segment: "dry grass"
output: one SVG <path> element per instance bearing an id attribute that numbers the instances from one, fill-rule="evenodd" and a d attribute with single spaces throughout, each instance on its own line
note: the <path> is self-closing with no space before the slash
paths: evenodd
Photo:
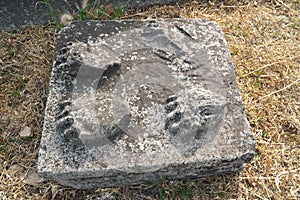
<path id="1" fill-rule="evenodd" d="M 186 4 L 184 6 L 158 7 L 142 11 L 125 13 L 122 18 L 156 18 L 163 17 L 208 18 L 218 22 L 224 31 L 236 69 L 238 82 L 248 118 L 252 127 L 257 143 L 257 154 L 252 162 L 246 165 L 244 170 L 237 174 L 232 175 L 212 177 L 198 180 L 164 180 L 152 184 L 86 191 L 75 190 L 61 186 L 54 182 L 41 180 L 29 181 L 36 167 L 37 155 L 42 127 L 47 88 L 54 50 L 55 34 L 50 27 L 45 28 L 41 27 L 28 28 L 18 33 L 1 33 L 0 44 L 0 155 L 0 199 L 88 199 L 118 197 L 118 199 L 248 199 L 300 199 L 300 68 L 300 5 L 299 0 L 282 1 L 278 0 L 263 2 L 257 2 L 237 6 L 229 2 L 218 5 L 194 3 Z M 31 137 L 21 138 L 18 134 L 25 126 L 29 126 L 31 130 Z"/>

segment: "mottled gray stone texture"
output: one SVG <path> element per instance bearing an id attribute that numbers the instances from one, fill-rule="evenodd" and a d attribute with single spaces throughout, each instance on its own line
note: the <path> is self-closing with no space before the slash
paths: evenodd
<path id="1" fill-rule="evenodd" d="M 184 178 L 201 177 L 218 174 L 234 172 L 243 168 L 243 164 L 250 161 L 254 157 L 255 143 L 244 110 L 236 82 L 235 71 L 222 30 L 215 22 L 204 19 L 164 19 L 143 21 L 137 20 L 113 21 L 83 21 L 73 22 L 60 31 L 57 41 L 56 56 L 54 61 L 38 162 L 38 171 L 41 176 L 55 180 L 64 185 L 82 189 L 101 187 L 107 187 L 156 181 L 164 177 L 175 178 Z"/>

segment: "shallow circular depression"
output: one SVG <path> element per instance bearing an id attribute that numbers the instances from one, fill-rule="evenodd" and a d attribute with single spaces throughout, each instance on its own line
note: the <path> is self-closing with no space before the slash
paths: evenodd
<path id="1" fill-rule="evenodd" d="M 106 149 L 110 147 L 114 149 L 121 149 L 135 153 L 155 152 L 171 145 L 184 154 L 193 154 L 199 147 L 211 142 L 218 133 L 224 117 L 226 102 L 223 86 L 218 70 L 211 65 L 209 58 L 202 46 L 188 31 L 176 25 L 165 27 L 155 22 L 150 22 L 143 27 L 125 31 L 103 39 L 97 43 L 91 44 L 75 43 L 68 48 L 72 55 L 80 55 L 80 67 L 75 78 L 71 101 L 72 107 L 69 115 L 74 121 L 71 128 L 78 131 L 78 136 L 84 146 L 89 149 Z"/>

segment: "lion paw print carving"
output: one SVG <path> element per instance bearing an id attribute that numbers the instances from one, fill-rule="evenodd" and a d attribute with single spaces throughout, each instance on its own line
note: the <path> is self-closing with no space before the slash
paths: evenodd
<path id="1" fill-rule="evenodd" d="M 73 118 L 69 116 L 71 107 L 71 102 L 67 101 L 66 101 L 59 103 L 56 112 L 56 122 L 57 122 L 56 126 L 56 130 L 63 138 L 63 139 L 68 141 L 74 139 L 78 139 L 78 134 L 79 136 L 78 130 L 73 126 L 74 120 Z"/>
<path id="2" fill-rule="evenodd" d="M 180 111 L 179 104 L 176 100 L 177 100 L 177 97 L 175 96 L 169 96 L 166 101 L 167 105 L 165 107 L 165 112 L 167 113 L 167 117 L 165 123 L 165 130 L 168 130 L 171 135 L 173 136 L 177 134 L 179 128 L 180 122 L 182 118 L 182 112 Z"/>
<path id="3" fill-rule="evenodd" d="M 179 101 L 177 96 L 174 95 L 167 98 L 166 102 L 165 111 L 167 115 L 165 122 L 165 130 L 169 132 L 173 137 L 180 138 L 183 140 L 194 139 L 198 140 L 200 139 L 204 139 L 208 133 L 210 128 L 214 129 L 214 127 L 209 127 L 212 125 L 216 125 L 214 121 L 217 121 L 219 113 L 221 113 L 221 107 L 213 105 L 207 104 L 201 105 L 187 105 L 187 102 L 183 102 Z"/>

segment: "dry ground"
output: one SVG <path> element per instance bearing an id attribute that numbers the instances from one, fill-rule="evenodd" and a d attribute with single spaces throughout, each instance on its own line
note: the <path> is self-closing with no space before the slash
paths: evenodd
<path id="1" fill-rule="evenodd" d="M 212 177 L 198 180 L 162 180 L 157 183 L 115 188 L 83 191 L 61 186 L 54 182 L 41 179 L 35 173 L 39 143 L 42 129 L 44 108 L 47 95 L 47 87 L 53 59 L 56 33 L 54 26 L 29 28 L 17 33 L 1 32 L 0 41 L 0 172 L 0 199 L 97 199 L 167 199 L 300 199 L 300 47 L 300 5 L 299 0 L 271 0 L 267 2 L 256 1 L 238 6 L 228 2 L 217 5 L 194 2 L 183 6 L 159 7 L 141 11 L 124 13 L 123 18 L 154 18 L 163 17 L 208 18 L 218 22 L 223 29 L 233 59 L 236 67 L 237 79 L 245 107 L 247 115 L 257 142 L 257 153 L 253 161 L 245 166 L 244 170 L 236 174 Z M 27 137 L 20 137 L 19 132 L 27 126 L 31 128 L 31 135 Z"/>

